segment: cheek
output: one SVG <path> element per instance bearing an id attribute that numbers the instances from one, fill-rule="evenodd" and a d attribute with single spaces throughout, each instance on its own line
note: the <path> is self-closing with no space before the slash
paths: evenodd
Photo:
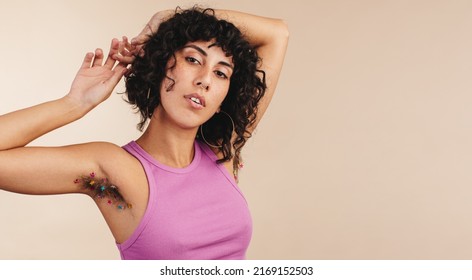
<path id="1" fill-rule="evenodd" d="M 220 99 L 221 102 L 225 99 L 229 91 L 229 82 L 225 82 L 221 83 L 216 86 L 216 90 L 217 94 L 216 95 L 218 99 Z"/>
<path id="2" fill-rule="evenodd" d="M 170 86 L 171 86 L 171 90 L 172 89 L 174 85 L 178 86 L 183 83 L 184 84 L 189 83 L 192 81 L 190 79 L 192 75 L 192 73 L 181 64 L 183 63 L 178 63 L 172 68 L 167 70 L 166 75 L 166 76 L 163 81 L 161 88 L 165 90 Z"/>

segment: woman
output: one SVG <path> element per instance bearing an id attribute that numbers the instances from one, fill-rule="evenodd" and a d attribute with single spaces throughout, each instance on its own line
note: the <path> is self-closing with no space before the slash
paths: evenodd
<path id="1" fill-rule="evenodd" d="M 106 61 L 101 50 L 87 54 L 68 94 L 63 98 L 0 116 L 0 131 L 9 131 L 0 135 L 0 187 L 7 191 L 29 194 L 49 194 L 82 193 L 93 198 L 104 217 L 116 241 L 123 259 L 243 259 L 251 237 L 251 222 L 247 205 L 236 184 L 236 177 L 240 164 L 240 150 L 263 115 L 273 95 L 282 65 L 288 38 L 287 28 L 282 21 L 231 11 L 194 9 L 158 12 L 140 35 L 131 42 L 113 40 Z M 108 143 L 98 142 L 60 147 L 23 147 L 28 143 L 42 135 L 80 118 L 109 97 L 114 87 L 125 73 L 128 99 L 140 112 L 142 119 L 138 127 L 142 130 L 149 119 L 147 128 L 139 139 L 123 147 Z M 244 29 L 244 37 L 237 27 Z M 132 62 L 130 70 L 125 67 Z"/>

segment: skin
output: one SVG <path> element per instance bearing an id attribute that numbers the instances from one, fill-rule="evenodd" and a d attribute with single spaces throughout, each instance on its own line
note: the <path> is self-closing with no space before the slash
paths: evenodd
<path id="1" fill-rule="evenodd" d="M 67 95 L 62 98 L 0 116 L 0 131 L 10 131 L 0 135 L 0 189 L 12 192 L 28 194 L 51 194 L 82 193 L 93 197 L 92 193 L 74 183 L 74 179 L 94 172 L 97 179 L 107 178 L 110 183 L 119 187 L 120 193 L 133 207 L 120 212 L 101 199 L 94 199 L 117 242 L 122 243 L 131 236 L 144 215 L 149 195 L 147 178 L 139 161 L 114 143 L 96 142 L 59 147 L 24 147 L 31 141 L 53 130 L 79 119 L 108 98 L 116 85 L 125 73 L 127 64 L 133 61 L 133 54 L 138 54 L 151 29 L 145 28 L 130 44 L 125 36 L 121 41 L 114 39 L 110 47 L 109 55 L 105 58 L 102 50 L 98 49 L 93 53 L 87 53 Z M 169 166 L 180 168 L 190 164 L 194 155 L 194 140 L 199 126 L 217 112 L 229 89 L 229 78 L 232 74 L 231 57 L 226 57 L 221 49 L 210 42 L 191 42 L 191 44 L 176 53 L 175 69 L 168 70 L 168 76 L 176 81 L 170 92 L 166 90 L 167 80 L 161 88 L 161 105 L 157 107 L 147 129 L 136 142 L 158 161 Z M 265 18 L 232 11 L 217 11 L 217 16 L 231 21 L 247 32 L 250 43 L 257 47 L 258 54 L 264 60 L 261 68 L 266 74 L 268 88 L 264 98 L 260 103 L 256 125 L 262 117 L 274 93 L 282 65 L 288 40 L 287 26 L 280 20 Z M 194 93 L 205 97 L 205 106 L 200 111 L 193 108 L 185 96 Z M 156 27 L 171 12 L 165 11 L 154 15 L 148 26 Z M 228 172 L 233 173 L 233 162 L 224 162 Z M 222 156 L 216 151 L 217 156 Z"/>
<path id="2" fill-rule="evenodd" d="M 148 128 L 143 135 L 137 142 L 143 148 L 161 162 L 173 167 L 184 167 L 190 164 L 193 158 L 193 144 L 198 128 L 216 113 L 227 94 L 229 87 L 229 79 L 232 73 L 232 68 L 223 64 L 232 65 L 230 57 L 226 57 L 221 48 L 216 46 L 210 47 L 213 43 L 200 41 L 187 44 L 184 48 L 176 53 L 176 61 L 169 61 L 168 66 L 175 63 L 175 67 L 166 74 L 176 82 L 170 91 L 166 90 L 171 80 L 164 81 L 161 87 L 161 105 L 156 108 Z M 189 104 L 189 100 L 185 96 L 193 93 L 197 93 L 205 98 L 205 106 L 200 110 L 196 110 Z M 166 147 L 159 150 L 155 147 Z M 176 145 L 171 143 L 177 143 L 182 145 Z"/>

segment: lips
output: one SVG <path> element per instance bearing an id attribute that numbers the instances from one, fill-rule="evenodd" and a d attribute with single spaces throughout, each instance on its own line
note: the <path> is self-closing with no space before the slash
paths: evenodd
<path id="1" fill-rule="evenodd" d="M 190 100 L 198 104 L 202 105 L 202 104 L 199 98 L 195 97 L 191 97 Z"/>
<path id="2" fill-rule="evenodd" d="M 192 94 L 188 94 L 183 97 L 190 101 L 192 106 L 196 108 L 201 108 L 205 107 L 205 98 L 199 94 L 194 93 Z"/>

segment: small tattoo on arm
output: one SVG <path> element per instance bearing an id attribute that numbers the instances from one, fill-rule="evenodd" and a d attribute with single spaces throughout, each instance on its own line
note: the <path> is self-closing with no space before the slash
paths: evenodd
<path id="1" fill-rule="evenodd" d="M 132 204 L 127 202 L 124 198 L 120 193 L 117 187 L 113 185 L 109 182 L 107 178 L 98 178 L 94 172 L 93 172 L 86 176 L 81 176 L 73 181 L 74 183 L 79 185 L 84 189 L 91 193 L 92 198 L 95 199 L 106 200 L 107 204 L 115 207 L 119 210 L 132 209 Z"/>

